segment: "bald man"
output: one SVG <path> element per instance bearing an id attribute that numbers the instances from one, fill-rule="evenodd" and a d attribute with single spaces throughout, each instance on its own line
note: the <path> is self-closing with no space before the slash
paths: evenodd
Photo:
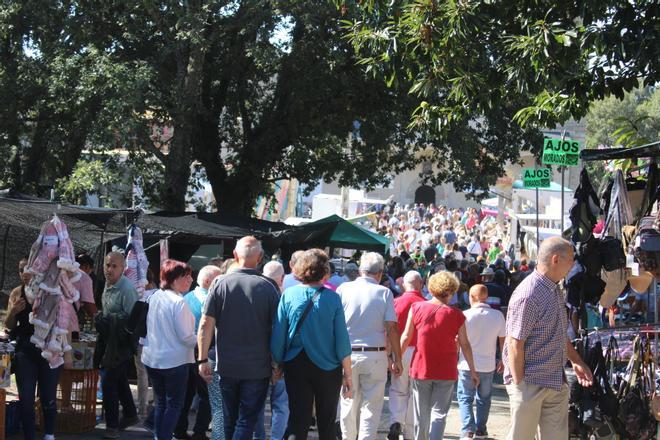
<path id="1" fill-rule="evenodd" d="M 458 365 L 459 375 L 457 391 L 457 395 L 462 422 L 462 439 L 479 438 L 488 438 L 486 426 L 490 409 L 493 377 L 496 370 L 496 349 L 498 341 L 502 351 L 505 339 L 505 320 L 503 314 L 498 310 L 492 309 L 487 302 L 488 296 L 488 288 L 482 284 L 476 284 L 469 289 L 469 300 L 471 308 L 463 312 L 466 318 L 465 325 L 469 342 L 472 347 L 475 368 L 480 378 L 479 387 L 474 387 L 468 364 L 461 351 Z M 472 407 L 476 394 L 476 420 Z M 496 371 L 501 372 L 502 366 L 501 361 Z"/>
<path id="2" fill-rule="evenodd" d="M 225 439 L 252 440 L 254 429 L 265 400 L 272 372 L 270 346 L 270 335 L 279 301 L 279 292 L 274 284 L 256 270 L 263 256 L 261 242 L 254 237 L 248 236 L 239 239 L 233 252 L 237 267 L 226 275 L 217 278 L 210 288 L 203 310 L 198 333 L 198 353 L 199 375 L 209 383 L 213 378 L 208 359 L 208 351 L 215 327 L 216 331 L 217 369 L 223 401 Z"/>
<path id="3" fill-rule="evenodd" d="M 102 318 L 97 320 L 97 329 L 104 344 L 105 348 L 100 367 L 104 369 L 102 385 L 103 395 L 103 404 L 106 421 L 106 432 L 103 438 L 120 438 L 119 431 L 138 422 L 137 411 L 130 388 L 127 376 L 130 362 L 136 352 L 135 341 L 123 330 L 134 305 L 138 299 L 138 294 L 134 286 L 123 274 L 125 263 L 123 254 L 116 252 L 111 252 L 106 255 L 103 268 L 106 282 L 102 297 Z M 123 415 L 119 418 L 119 406 L 121 402 Z"/>
<path id="4" fill-rule="evenodd" d="M 574 263 L 574 251 L 572 243 L 560 237 L 553 237 L 544 240 L 539 248 L 537 268 L 521 282 L 511 296 L 508 310 L 506 328 L 506 342 L 503 355 L 504 365 L 504 381 L 510 401 L 511 424 L 507 439 L 512 440 L 536 438 L 540 440 L 566 440 L 569 436 L 568 420 L 569 388 L 565 380 L 564 365 L 570 360 L 578 382 L 583 386 L 590 386 L 593 380 L 591 372 L 572 345 L 567 334 L 567 315 L 564 299 L 557 285 L 568 274 Z"/>

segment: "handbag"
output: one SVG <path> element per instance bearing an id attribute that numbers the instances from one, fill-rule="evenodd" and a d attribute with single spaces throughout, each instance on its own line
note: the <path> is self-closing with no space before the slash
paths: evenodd
<path id="1" fill-rule="evenodd" d="M 600 248 L 600 252 L 602 259 L 603 268 L 607 271 L 612 271 L 626 267 L 626 258 L 621 240 L 613 237 L 608 236 L 601 239 Z"/>
<path id="2" fill-rule="evenodd" d="M 134 305 L 125 326 L 127 332 L 135 337 L 145 338 L 147 334 L 147 319 L 149 308 L 149 300 L 151 297 L 145 301 L 137 301 Z"/>

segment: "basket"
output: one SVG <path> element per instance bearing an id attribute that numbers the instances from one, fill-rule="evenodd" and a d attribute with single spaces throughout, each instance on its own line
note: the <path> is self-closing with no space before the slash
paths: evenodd
<path id="1" fill-rule="evenodd" d="M 76 370 L 62 369 L 56 393 L 58 411 L 55 430 L 56 433 L 82 433 L 95 430 L 96 422 L 96 399 L 98 379 L 98 370 Z M 37 425 L 42 429 L 42 410 L 36 411 Z"/>

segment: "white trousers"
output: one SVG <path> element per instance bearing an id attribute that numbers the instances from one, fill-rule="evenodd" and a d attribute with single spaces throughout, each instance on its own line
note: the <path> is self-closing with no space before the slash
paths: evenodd
<path id="1" fill-rule="evenodd" d="M 343 436 L 343 440 L 369 440 L 376 439 L 384 400 L 384 393 L 387 379 L 388 359 L 385 351 L 379 352 L 353 352 L 351 357 L 352 369 L 353 397 L 348 399 L 342 397 L 341 402 L 340 422 Z"/>
<path id="2" fill-rule="evenodd" d="M 403 371 L 400 377 L 392 375 L 389 393 L 389 408 L 391 415 L 390 425 L 397 422 L 402 426 L 404 439 L 408 440 L 412 440 L 414 436 L 413 405 L 413 399 L 412 386 L 409 375 L 409 370 L 412 357 L 414 351 L 414 347 L 408 347 L 402 357 Z"/>

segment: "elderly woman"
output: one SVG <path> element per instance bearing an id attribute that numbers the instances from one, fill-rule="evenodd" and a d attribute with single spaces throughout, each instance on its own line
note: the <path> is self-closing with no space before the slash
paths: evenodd
<path id="1" fill-rule="evenodd" d="M 186 392 L 190 364 L 195 363 L 193 349 L 196 344 L 195 329 L 195 318 L 182 295 L 189 291 L 192 281 L 192 268 L 185 263 L 174 260 L 166 260 L 160 268 L 161 289 L 153 293 L 148 299 L 149 307 L 147 318 L 147 341 L 143 348 L 142 359 L 152 383 L 155 402 L 154 425 L 156 440 L 171 440 L 183 405 Z"/>
<path id="2" fill-rule="evenodd" d="M 312 249 L 304 252 L 297 260 L 293 268 L 295 276 L 302 284 L 288 288 L 284 292 L 279 305 L 271 342 L 272 357 L 279 365 L 283 364 L 290 411 L 288 430 L 289 439 L 305 440 L 312 417 L 312 407 L 315 401 L 319 440 L 332 440 L 336 438 L 335 421 L 340 389 L 343 385 L 344 396 L 349 396 L 352 388 L 351 377 L 351 348 L 341 300 L 337 294 L 322 285 L 329 275 L 329 261 L 327 255 L 320 249 Z"/>
<path id="3" fill-rule="evenodd" d="M 461 311 L 448 305 L 451 298 L 457 292 L 460 283 L 454 274 L 442 271 L 435 274 L 429 279 L 428 288 L 433 297 L 431 300 L 412 304 L 405 329 L 401 337 L 401 351 L 405 351 L 416 335 L 416 343 L 409 372 L 412 381 L 414 412 L 414 440 L 442 440 L 444 433 L 447 414 L 450 407 L 454 385 L 458 378 L 458 357 L 457 340 L 467 362 L 474 385 L 478 387 L 479 377 L 475 370 L 471 348 L 464 323 L 465 317 Z"/>

